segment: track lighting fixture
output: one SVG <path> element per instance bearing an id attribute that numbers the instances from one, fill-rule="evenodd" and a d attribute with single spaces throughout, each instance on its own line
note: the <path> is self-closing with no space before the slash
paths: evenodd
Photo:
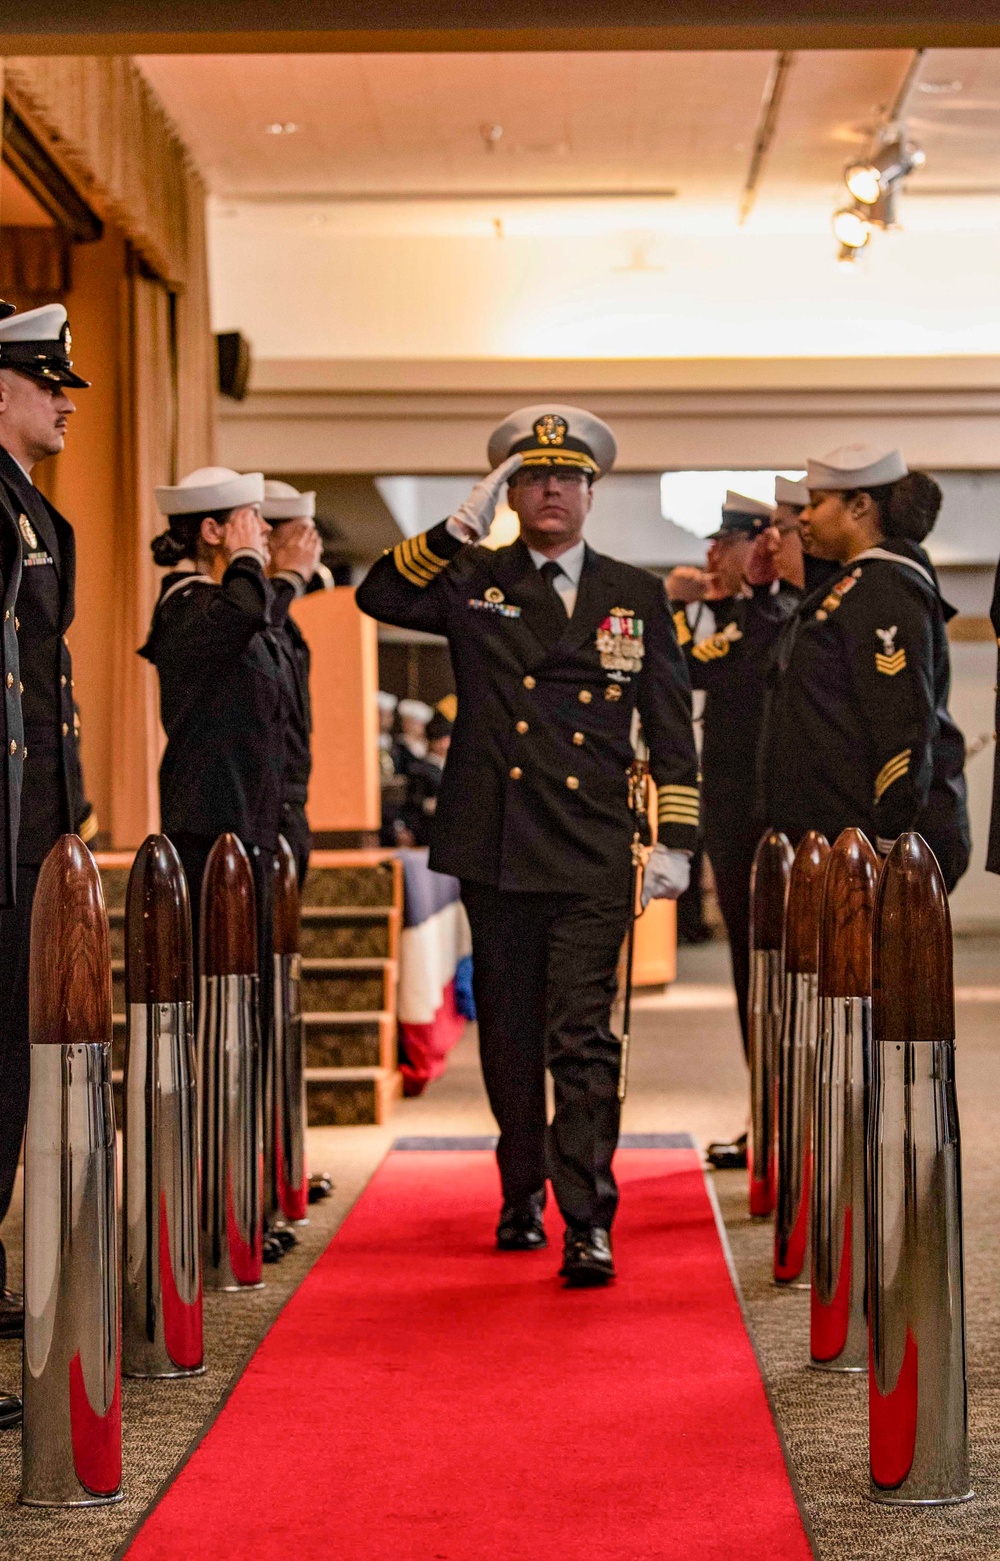
<path id="1" fill-rule="evenodd" d="M 849 164 L 845 170 L 844 178 L 849 191 L 855 199 L 865 205 L 875 205 L 881 196 L 890 191 L 924 163 L 925 155 L 921 149 L 907 142 L 903 133 L 898 131 L 879 145 L 870 159 Z"/>
<path id="2" fill-rule="evenodd" d="M 896 227 L 895 197 L 904 180 L 926 160 L 923 151 L 909 140 L 904 127 L 889 125 L 875 138 L 871 155 L 848 164 L 844 171 L 844 179 L 853 204 L 834 212 L 833 231 L 841 246 L 839 260 L 854 259 L 868 243 L 874 229 L 885 231 Z"/>

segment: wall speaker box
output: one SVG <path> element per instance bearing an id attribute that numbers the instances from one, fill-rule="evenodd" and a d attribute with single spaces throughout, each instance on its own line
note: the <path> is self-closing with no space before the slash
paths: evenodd
<path id="1" fill-rule="evenodd" d="M 216 333 L 218 387 L 220 393 L 237 401 L 243 401 L 248 390 L 252 361 L 250 343 L 239 331 Z"/>

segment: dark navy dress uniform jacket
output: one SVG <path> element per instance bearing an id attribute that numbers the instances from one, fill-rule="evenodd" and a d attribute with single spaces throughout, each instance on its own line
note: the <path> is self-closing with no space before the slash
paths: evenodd
<path id="1" fill-rule="evenodd" d="M 658 796 L 659 838 L 668 846 L 693 850 L 698 840 L 698 769 L 692 729 L 689 680 L 660 580 L 648 573 L 586 549 L 573 618 L 567 618 L 522 541 L 496 551 L 454 540 L 444 523 L 405 541 L 377 561 L 356 593 L 360 608 L 382 621 L 442 634 L 449 640 L 458 696 L 456 722 L 438 797 L 429 860 L 435 870 L 510 891 L 581 893 L 616 899 L 627 897 L 632 827 L 626 800 L 634 710 L 639 712 Z M 622 639 L 632 639 L 624 657 L 615 651 Z"/>

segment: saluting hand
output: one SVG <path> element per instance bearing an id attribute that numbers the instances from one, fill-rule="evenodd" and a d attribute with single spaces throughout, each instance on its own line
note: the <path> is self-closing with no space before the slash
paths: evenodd
<path id="1" fill-rule="evenodd" d="M 259 555 L 262 564 L 266 564 L 268 555 L 267 536 L 270 529 L 255 505 L 246 505 L 234 510 L 222 529 L 222 548 L 228 563 L 237 551 L 250 549 Z"/>
<path id="2" fill-rule="evenodd" d="M 754 542 L 748 557 L 745 573 L 746 582 L 753 586 L 770 584 L 778 577 L 777 558 L 781 543 L 780 533 L 776 527 L 770 526 L 760 533 Z"/>
<path id="3" fill-rule="evenodd" d="M 517 453 L 506 460 L 486 477 L 474 486 L 469 496 L 449 518 L 448 525 L 453 534 L 471 542 L 481 540 L 489 531 L 493 521 L 501 488 L 513 473 L 519 469 L 523 461 L 522 455 Z"/>
<path id="4" fill-rule="evenodd" d="M 672 601 L 690 603 L 704 600 L 708 589 L 709 577 L 704 570 L 689 566 L 677 566 L 669 573 L 666 583 L 667 596 Z"/>
<path id="5" fill-rule="evenodd" d="M 307 582 L 311 579 L 321 558 L 323 546 L 322 538 L 314 524 L 306 518 L 282 528 L 280 537 L 271 537 L 269 574 L 274 575 L 282 571 L 291 570 L 298 574 Z"/>

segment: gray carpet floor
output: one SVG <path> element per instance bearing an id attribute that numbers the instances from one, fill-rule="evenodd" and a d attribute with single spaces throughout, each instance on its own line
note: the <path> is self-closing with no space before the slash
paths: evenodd
<path id="1" fill-rule="evenodd" d="M 958 1072 L 965 1177 L 970 1409 L 975 1501 L 964 1508 L 887 1513 L 866 1501 L 866 1387 L 864 1381 L 831 1378 L 808 1370 L 808 1294 L 778 1290 L 770 1281 L 771 1231 L 746 1217 L 745 1179 L 740 1172 L 714 1176 L 747 1317 L 816 1552 L 820 1558 L 1000 1558 L 1000 1247 L 997 1242 L 995 1149 L 1000 1123 L 1000 1000 L 979 1000 L 960 1003 Z M 19 1436 L 0 1433 L 0 1558 L 56 1561 L 112 1557 L 220 1407 L 248 1357 L 342 1220 L 396 1136 L 485 1134 L 494 1131 L 478 1073 L 473 1031 L 455 1049 L 446 1073 L 418 1099 L 401 1103 L 387 1127 L 310 1130 L 311 1168 L 330 1170 L 338 1186 L 334 1199 L 313 1208 L 299 1250 L 266 1272 L 267 1289 L 246 1295 L 206 1295 L 206 1376 L 186 1382 L 124 1385 L 125 1501 L 114 1508 L 46 1513 L 18 1507 Z M 631 1081 L 622 1128 L 627 1132 L 691 1132 L 698 1141 L 740 1131 L 746 1112 L 746 1086 L 723 945 L 681 951 L 680 985 L 667 996 L 642 995 L 635 1015 Z M 1000 940 L 961 941 L 957 953 L 957 980 L 964 988 L 1000 988 Z M 20 1371 L 19 1346 L 0 1343 L 0 1391 L 16 1390 Z M 20 1238 L 13 1216 L 4 1230 L 16 1252 Z M 418 1550 L 399 1561 L 427 1561 Z"/>

